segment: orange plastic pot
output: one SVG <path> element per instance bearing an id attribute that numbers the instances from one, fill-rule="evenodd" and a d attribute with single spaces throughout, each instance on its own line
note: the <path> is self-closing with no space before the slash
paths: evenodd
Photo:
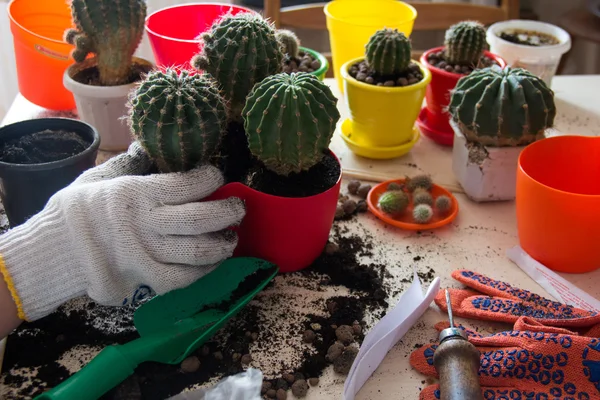
<path id="1" fill-rule="evenodd" d="M 598 251 L 598 239 L 600 235 L 600 150 L 600 138 L 579 136 L 559 136 L 540 140 L 526 147 L 520 154 L 517 172 L 516 203 L 517 220 L 520 245 L 529 255 L 552 270 L 570 273 L 581 273 L 597 270 L 600 266 L 600 251 Z"/>
<path id="2" fill-rule="evenodd" d="M 247 256 L 261 258 L 278 265 L 281 272 L 292 272 L 306 268 L 321 254 L 327 242 L 335 215 L 341 184 L 341 166 L 340 175 L 335 185 L 329 189 L 316 195 L 299 198 L 280 197 L 259 192 L 241 183 L 234 182 L 223 186 L 206 200 L 213 200 L 235 197 L 245 200 L 246 214 L 240 226 L 232 228 L 238 235 L 238 245 L 233 256 Z"/>
<path id="3" fill-rule="evenodd" d="M 8 12 L 13 39 L 19 91 L 29 101 L 43 108 L 54 110 L 70 110 L 76 107 L 73 95 L 63 85 L 63 75 L 68 66 L 74 63 L 69 54 L 74 47 L 63 41 L 63 34 L 66 29 L 73 27 L 69 5 L 65 0 L 12 0 L 8 6 Z"/>

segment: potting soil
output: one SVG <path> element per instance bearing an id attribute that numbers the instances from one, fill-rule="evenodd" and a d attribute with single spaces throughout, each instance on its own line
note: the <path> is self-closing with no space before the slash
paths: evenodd
<path id="1" fill-rule="evenodd" d="M 87 68 L 77 72 L 72 78 L 74 80 L 80 83 L 93 86 L 103 86 L 100 81 L 99 72 L 98 68 L 94 65 L 93 67 Z M 143 65 L 134 63 L 131 67 L 128 78 L 126 85 L 127 84 L 133 83 L 141 80 L 144 74 L 148 73 L 150 69 L 147 65 Z"/>
<path id="2" fill-rule="evenodd" d="M 517 44 L 537 47 L 540 46 L 546 46 L 555 45 L 561 42 L 557 38 L 549 34 L 534 31 L 526 30 L 522 30 L 517 29 L 513 30 L 500 32 L 499 36 L 500 38 L 509 42 Z"/>
<path id="3" fill-rule="evenodd" d="M 283 71 L 287 73 L 292 73 L 305 72 L 309 73 L 317 70 L 322 66 L 319 60 L 315 58 L 309 53 L 305 53 L 301 51 L 298 58 L 288 57 L 284 62 L 284 66 Z"/>
<path id="4" fill-rule="evenodd" d="M 489 67 L 493 65 L 499 65 L 496 61 L 489 57 L 485 55 L 481 57 L 477 65 L 473 65 L 451 64 L 446 61 L 445 55 L 445 51 L 443 49 L 442 51 L 430 53 L 427 58 L 427 61 L 433 66 L 440 69 L 453 73 L 464 75 L 468 75 L 476 69 L 481 68 Z"/>
<path id="5" fill-rule="evenodd" d="M 352 65 L 349 70 L 349 74 L 358 81 L 370 84 L 377 86 L 396 87 L 410 86 L 419 82 L 423 79 L 423 76 L 420 67 L 415 63 L 411 63 L 407 70 L 395 75 L 385 76 L 377 73 L 368 66 L 367 62 L 363 60 L 360 62 Z"/>
<path id="6" fill-rule="evenodd" d="M 65 159 L 80 153 L 90 146 L 91 142 L 82 137 L 76 133 L 62 130 L 45 130 L 8 140 L 0 145 L 0 160 L 4 162 L 18 164 L 36 164 L 57 161 Z"/>

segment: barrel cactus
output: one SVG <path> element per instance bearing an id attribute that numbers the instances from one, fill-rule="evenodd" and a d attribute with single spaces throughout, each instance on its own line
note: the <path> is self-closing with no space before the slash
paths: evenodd
<path id="1" fill-rule="evenodd" d="M 405 192 L 401 191 L 386 191 L 379 197 L 378 202 L 378 206 L 384 213 L 392 215 L 397 215 L 404 212 L 407 208 L 409 204 L 409 197 Z"/>
<path id="2" fill-rule="evenodd" d="M 461 131 L 469 141 L 489 146 L 517 146 L 526 145 L 544 137 L 545 130 L 553 126 L 556 113 L 554 93 L 542 79 L 521 68 L 503 68 L 494 66 L 474 71 L 469 75 L 461 78 L 452 92 L 449 107 L 449 112 Z"/>
<path id="3" fill-rule="evenodd" d="M 243 113 L 245 130 L 251 153 L 264 163 L 267 168 L 282 176 L 308 170 L 319 162 L 328 148 L 340 116 L 337 107 L 337 99 L 332 93 L 329 87 L 313 75 L 304 73 L 280 73 L 268 77 L 254 87 L 248 97 Z"/>
<path id="4" fill-rule="evenodd" d="M 292 58 L 299 58 L 299 52 L 300 42 L 298 38 L 295 33 L 289 30 L 283 29 L 279 29 L 276 33 L 276 37 L 283 47 L 282 48 L 283 52 L 287 55 Z"/>
<path id="5" fill-rule="evenodd" d="M 145 0 L 71 0 L 71 10 L 73 21 L 77 28 L 65 31 L 65 41 L 75 46 L 71 55 L 76 62 L 83 62 L 90 52 L 96 55 L 100 83 L 105 86 L 121 85 L 129 83 L 129 79 L 133 55 L 140 43 L 144 33 L 144 24 L 147 9 Z"/>
<path id="6" fill-rule="evenodd" d="M 186 70 L 179 74 L 171 69 L 164 72 L 158 71 L 150 72 L 131 95 L 129 103 L 129 123 L 133 134 L 157 165 L 161 172 L 178 172 L 185 171 L 208 161 L 218 148 L 227 126 L 227 112 L 226 103 L 219 91 L 215 80 L 206 74 L 190 75 Z"/>
<path id="7" fill-rule="evenodd" d="M 466 65 L 477 65 L 486 47 L 486 31 L 484 26 L 480 23 L 476 21 L 462 21 L 450 27 L 445 34 L 445 57 L 447 62 L 451 64 Z"/>
<path id="8" fill-rule="evenodd" d="M 384 76 L 395 75 L 407 70 L 411 61 L 411 44 L 409 39 L 401 32 L 396 29 L 389 29 L 385 28 L 374 33 L 367 44 L 365 58 L 368 66 L 378 74 Z"/>
<path id="9" fill-rule="evenodd" d="M 201 35 L 203 45 L 201 53 L 195 56 L 192 61 L 195 68 L 209 72 L 218 82 L 226 99 L 230 101 L 231 112 L 234 119 L 241 121 L 241 112 L 245 104 L 246 97 L 254 85 L 258 83 L 268 76 L 282 72 L 284 55 L 281 44 L 277 39 L 274 26 L 256 13 L 244 12 L 233 16 L 228 14 L 213 24 L 210 31 Z"/>

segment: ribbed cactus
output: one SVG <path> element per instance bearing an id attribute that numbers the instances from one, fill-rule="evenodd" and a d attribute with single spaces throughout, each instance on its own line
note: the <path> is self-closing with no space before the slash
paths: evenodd
<path id="1" fill-rule="evenodd" d="M 157 165 L 162 172 L 170 172 L 185 171 L 207 161 L 216 151 L 226 130 L 227 124 L 227 112 L 226 103 L 219 92 L 216 82 L 207 74 L 189 75 L 186 70 L 179 74 L 171 69 L 164 72 L 152 71 L 131 95 L 129 106 L 129 123 L 133 134 Z"/>
<path id="2" fill-rule="evenodd" d="M 329 145 L 340 115 L 336 106 L 337 102 L 329 87 L 320 81 L 314 75 L 303 73 L 280 73 L 266 78 L 254 87 L 248 98 L 243 112 L 245 129 L 250 150 L 269 169 L 283 176 L 307 170 L 320 161 Z"/>
<path id="3" fill-rule="evenodd" d="M 213 25 L 210 31 L 202 35 L 203 47 L 201 53 L 193 58 L 192 63 L 195 67 L 211 74 L 218 82 L 222 89 L 224 95 L 230 102 L 232 118 L 241 121 L 241 112 L 245 104 L 246 97 L 254 85 L 258 83 L 268 76 L 281 72 L 283 67 L 283 60 L 284 56 L 280 42 L 276 38 L 274 27 L 259 15 L 252 13 L 247 12 L 234 15 L 226 15 Z"/>
<path id="4" fill-rule="evenodd" d="M 365 56 L 367 64 L 378 74 L 384 76 L 399 74 L 407 69 L 411 61 L 411 46 L 410 39 L 396 29 L 389 29 L 385 28 L 374 33 L 367 44 Z"/>
<path id="5" fill-rule="evenodd" d="M 525 145 L 544 137 L 544 131 L 553 126 L 556 110 L 553 91 L 538 77 L 523 69 L 502 68 L 494 66 L 475 71 L 459 80 L 451 95 L 449 112 L 468 140 L 491 146 L 514 146 Z"/>
<path id="6" fill-rule="evenodd" d="M 89 53 L 96 54 L 100 83 L 106 86 L 120 85 L 129 83 L 129 77 L 131 70 L 132 58 L 143 36 L 147 8 L 144 0 L 71 0 L 71 9 L 72 17 L 77 29 L 68 29 L 65 33 L 65 41 L 77 47 L 72 52 L 73 59 L 77 62 L 83 62 Z"/>
<path id="7" fill-rule="evenodd" d="M 276 33 L 277 40 L 281 43 L 284 54 L 286 54 L 290 57 L 295 58 L 299 58 L 299 52 L 300 42 L 298 38 L 295 33 L 289 30 L 283 29 L 279 29 Z"/>
<path id="8" fill-rule="evenodd" d="M 450 27 L 445 34 L 445 57 L 447 62 L 451 64 L 468 65 L 477 65 L 486 47 L 486 31 L 484 26 L 480 23 L 476 21 L 462 21 Z"/>

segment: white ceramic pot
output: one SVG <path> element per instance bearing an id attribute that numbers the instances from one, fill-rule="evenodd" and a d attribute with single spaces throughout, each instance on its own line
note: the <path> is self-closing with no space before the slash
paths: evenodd
<path id="1" fill-rule="evenodd" d="M 548 86 L 550 86 L 563 54 L 570 50 L 571 46 L 571 39 L 569 34 L 564 30 L 554 25 L 544 22 L 529 20 L 509 20 L 492 24 L 487 31 L 487 42 L 489 43 L 491 52 L 498 55 L 504 59 L 510 67 L 526 69 L 544 80 Z M 508 29 L 518 29 L 535 31 L 552 35 L 559 40 L 559 44 L 548 46 L 541 46 L 537 47 L 533 46 L 521 45 L 506 41 L 498 36 L 501 32 Z"/>
<path id="2" fill-rule="evenodd" d="M 95 127 L 101 136 L 100 150 L 109 151 L 125 151 L 133 140 L 127 122 L 124 118 L 127 114 L 127 104 L 129 92 L 135 87 L 136 83 L 116 86 L 97 86 L 80 83 L 72 78 L 77 72 L 95 65 L 95 59 L 88 59 L 80 64 L 74 64 L 67 68 L 63 77 L 63 84 L 69 91 L 73 93 L 79 117 L 83 121 Z M 151 68 L 152 64 L 148 61 L 135 57 L 133 61 Z"/>
<path id="3" fill-rule="evenodd" d="M 468 197 L 472 200 L 478 202 L 514 200 L 516 192 L 516 177 L 519 155 L 526 146 L 512 147 L 493 147 L 471 144 L 461 132 L 456 123 L 451 120 L 450 123 L 454 131 L 454 137 L 452 167 L 454 174 Z"/>

